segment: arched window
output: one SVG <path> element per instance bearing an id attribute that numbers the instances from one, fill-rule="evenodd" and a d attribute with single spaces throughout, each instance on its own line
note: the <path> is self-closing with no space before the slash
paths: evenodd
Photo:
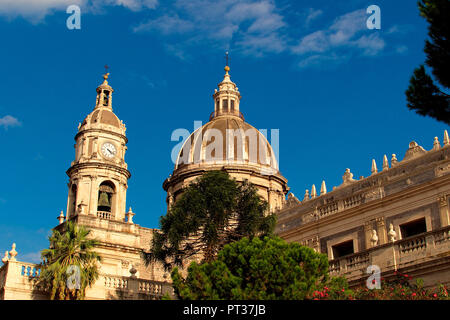
<path id="1" fill-rule="evenodd" d="M 106 90 L 105 89 L 104 94 L 103 105 L 106 106 L 110 105 L 109 104 L 109 96 L 110 92 Z"/>
<path id="2" fill-rule="evenodd" d="M 67 214 L 68 218 L 73 216 L 74 215 L 75 215 L 76 208 L 77 194 L 77 185 L 73 183 L 69 191 L 69 199 L 68 210 Z"/>
<path id="3" fill-rule="evenodd" d="M 97 211 L 106 212 L 112 213 L 113 209 L 114 199 L 115 193 L 115 189 L 114 184 L 109 181 L 104 181 L 99 187 L 98 202 L 98 206 Z"/>
<path id="4" fill-rule="evenodd" d="M 222 107 L 223 113 L 228 113 L 228 100 L 224 99 L 222 103 Z"/>

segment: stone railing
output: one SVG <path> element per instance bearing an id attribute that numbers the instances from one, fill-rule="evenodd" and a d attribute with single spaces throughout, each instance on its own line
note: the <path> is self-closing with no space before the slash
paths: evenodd
<path id="1" fill-rule="evenodd" d="M 21 262 L 17 262 L 19 263 L 20 275 L 26 277 L 35 278 L 39 277 L 40 273 L 41 269 L 40 271 L 39 265 L 29 263 Z"/>
<path id="2" fill-rule="evenodd" d="M 136 300 L 141 299 L 159 299 L 166 294 L 174 296 L 172 285 L 169 283 L 140 279 L 136 277 L 117 276 L 113 275 L 101 274 L 99 278 L 94 284 L 92 288 L 88 288 L 86 292 L 86 299 L 132 299 Z M 39 265 L 17 261 L 9 261 L 0 268 L 0 300 L 2 295 L 1 289 L 5 289 L 7 294 L 6 299 L 48 299 L 48 288 L 44 288 L 38 281 L 40 273 Z"/>
<path id="3" fill-rule="evenodd" d="M 347 209 L 357 206 L 361 204 L 363 200 L 363 195 L 361 194 L 360 194 L 346 198 L 342 200 L 343 204 L 343 208 L 344 210 Z"/>
<path id="4" fill-rule="evenodd" d="M 108 297 L 121 297 L 121 299 L 159 299 L 166 294 L 173 297 L 175 295 L 171 284 L 157 281 L 140 279 L 135 277 L 124 277 L 107 275 L 103 275 L 104 287 L 109 293 Z"/>
<path id="5" fill-rule="evenodd" d="M 112 216 L 113 215 L 109 212 L 101 211 L 97 211 L 97 217 L 102 218 L 100 219 L 104 219 L 111 220 Z"/>
<path id="6" fill-rule="evenodd" d="M 355 280 L 366 274 L 366 270 L 369 265 L 376 265 L 380 267 L 382 272 L 391 271 L 424 263 L 429 262 L 433 260 L 450 254 L 450 226 L 439 229 L 396 241 L 392 243 L 383 244 L 363 251 L 329 261 L 329 271 L 331 276 L 345 276 L 350 280 Z"/>
<path id="7" fill-rule="evenodd" d="M 106 276 L 104 276 L 104 285 L 106 288 L 117 289 L 128 289 L 128 278 L 126 277 Z"/>
<path id="8" fill-rule="evenodd" d="M 139 292 L 156 296 L 162 296 L 163 288 L 163 284 L 158 282 L 146 280 L 140 280 L 139 283 Z"/>
<path id="9" fill-rule="evenodd" d="M 324 217 L 338 212 L 338 204 L 337 202 L 333 202 L 328 204 L 327 204 L 318 208 L 319 216 L 320 217 Z"/>

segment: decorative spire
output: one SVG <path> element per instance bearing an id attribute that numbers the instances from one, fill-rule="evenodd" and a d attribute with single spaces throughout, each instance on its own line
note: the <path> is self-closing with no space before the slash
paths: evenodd
<path id="1" fill-rule="evenodd" d="M 62 224 L 63 223 L 65 219 L 63 211 L 61 211 L 59 216 L 57 218 L 59 222 L 59 224 Z"/>
<path id="2" fill-rule="evenodd" d="M 384 155 L 383 160 L 383 171 L 386 170 L 390 169 L 389 168 L 389 163 L 386 155 Z"/>
<path id="3" fill-rule="evenodd" d="M 311 190 L 311 199 L 316 198 L 317 194 L 315 185 L 313 183 Z"/>
<path id="4" fill-rule="evenodd" d="M 323 195 L 327 193 L 326 184 L 325 185 L 325 180 L 323 180 L 321 186 L 320 195 Z"/>
<path id="5" fill-rule="evenodd" d="M 443 145 L 444 147 L 450 145 L 450 141 L 449 136 L 447 130 L 444 130 L 444 134 Z"/>
<path id="6" fill-rule="evenodd" d="M 433 148 L 433 150 L 439 150 L 441 146 L 440 147 L 440 143 L 438 137 L 434 137 Z"/>
<path id="7" fill-rule="evenodd" d="M 243 119 L 242 113 L 239 111 L 240 103 L 241 96 L 235 83 L 231 81 L 230 74 L 229 59 L 228 52 L 226 52 L 226 65 L 224 69 L 225 73 L 223 81 L 220 83 L 218 85 L 219 90 L 216 89 L 213 96 L 215 105 L 214 110 L 210 117 L 210 121 L 215 117 L 222 115 L 230 115 L 239 117 Z"/>
<path id="8" fill-rule="evenodd" d="M 378 171 L 375 159 L 372 160 L 372 164 L 371 171 L 372 175 L 377 173 Z"/>
<path id="9" fill-rule="evenodd" d="M 392 154 L 391 162 L 391 166 L 393 167 L 397 165 L 398 163 L 398 161 L 396 157 L 396 154 Z"/>

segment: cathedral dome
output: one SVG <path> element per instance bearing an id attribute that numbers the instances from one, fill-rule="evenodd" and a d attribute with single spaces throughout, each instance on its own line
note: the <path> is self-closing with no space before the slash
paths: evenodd
<path id="1" fill-rule="evenodd" d="M 225 68 L 226 73 L 223 80 L 219 84 L 213 95 L 214 103 L 214 110 L 209 118 L 209 122 L 194 131 L 185 141 L 175 161 L 175 167 L 173 173 L 163 182 L 163 189 L 168 192 L 166 200 L 169 208 L 176 201 L 186 187 L 196 179 L 208 171 L 215 170 L 225 170 L 234 179 L 238 182 L 249 182 L 256 186 L 258 194 L 267 201 L 271 211 L 281 208 L 285 200 L 285 196 L 289 190 L 286 180 L 279 171 L 275 152 L 266 138 L 263 130 L 259 131 L 245 121 L 240 109 L 241 95 L 235 83 L 231 81 L 228 64 Z"/>
<path id="2" fill-rule="evenodd" d="M 103 124 L 110 125 L 115 127 L 120 128 L 120 121 L 116 115 L 111 111 L 107 109 L 96 109 L 89 115 L 85 118 L 82 124 L 83 127 L 86 124 L 92 124 L 90 125 L 99 124 Z"/>
<path id="3" fill-rule="evenodd" d="M 191 134 L 191 135 L 185 142 L 179 153 L 176 161 L 175 170 L 183 168 L 190 165 L 237 165 L 256 166 L 274 173 L 278 173 L 278 166 L 275 155 L 271 146 L 264 135 L 258 130 L 244 121 L 242 115 L 238 116 L 233 114 L 222 114 L 213 118 L 214 112 L 211 121 L 206 124 Z"/>

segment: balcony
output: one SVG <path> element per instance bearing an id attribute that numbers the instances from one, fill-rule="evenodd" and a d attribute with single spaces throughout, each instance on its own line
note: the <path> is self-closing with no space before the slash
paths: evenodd
<path id="1" fill-rule="evenodd" d="M 88 288 L 86 295 L 87 299 L 132 299 L 157 300 L 162 298 L 165 294 L 174 297 L 174 292 L 171 283 L 140 279 L 136 277 L 117 276 L 113 275 L 101 274 L 92 288 Z M 25 299 L 23 300 L 36 299 L 41 300 L 48 299 L 48 289 L 38 285 L 37 282 L 40 272 L 39 265 L 17 261 L 9 261 L 0 268 L 0 300 L 5 299 Z"/>
<path id="2" fill-rule="evenodd" d="M 421 278 L 421 273 L 426 273 L 425 269 L 442 267 L 450 273 L 450 232 L 450 225 L 436 230 L 424 233 L 390 243 L 385 244 L 333 260 L 329 260 L 329 271 L 331 276 L 344 276 L 348 279 L 350 283 L 359 283 L 364 280 L 369 276 L 366 272 L 368 265 L 376 265 L 380 267 L 382 274 L 391 274 L 396 270 L 408 270 Z M 450 281 L 444 277 L 443 281 Z"/>
<path id="3" fill-rule="evenodd" d="M 110 212 L 102 211 L 97 211 L 97 217 L 103 219 L 111 220 L 112 218 L 112 214 Z"/>

